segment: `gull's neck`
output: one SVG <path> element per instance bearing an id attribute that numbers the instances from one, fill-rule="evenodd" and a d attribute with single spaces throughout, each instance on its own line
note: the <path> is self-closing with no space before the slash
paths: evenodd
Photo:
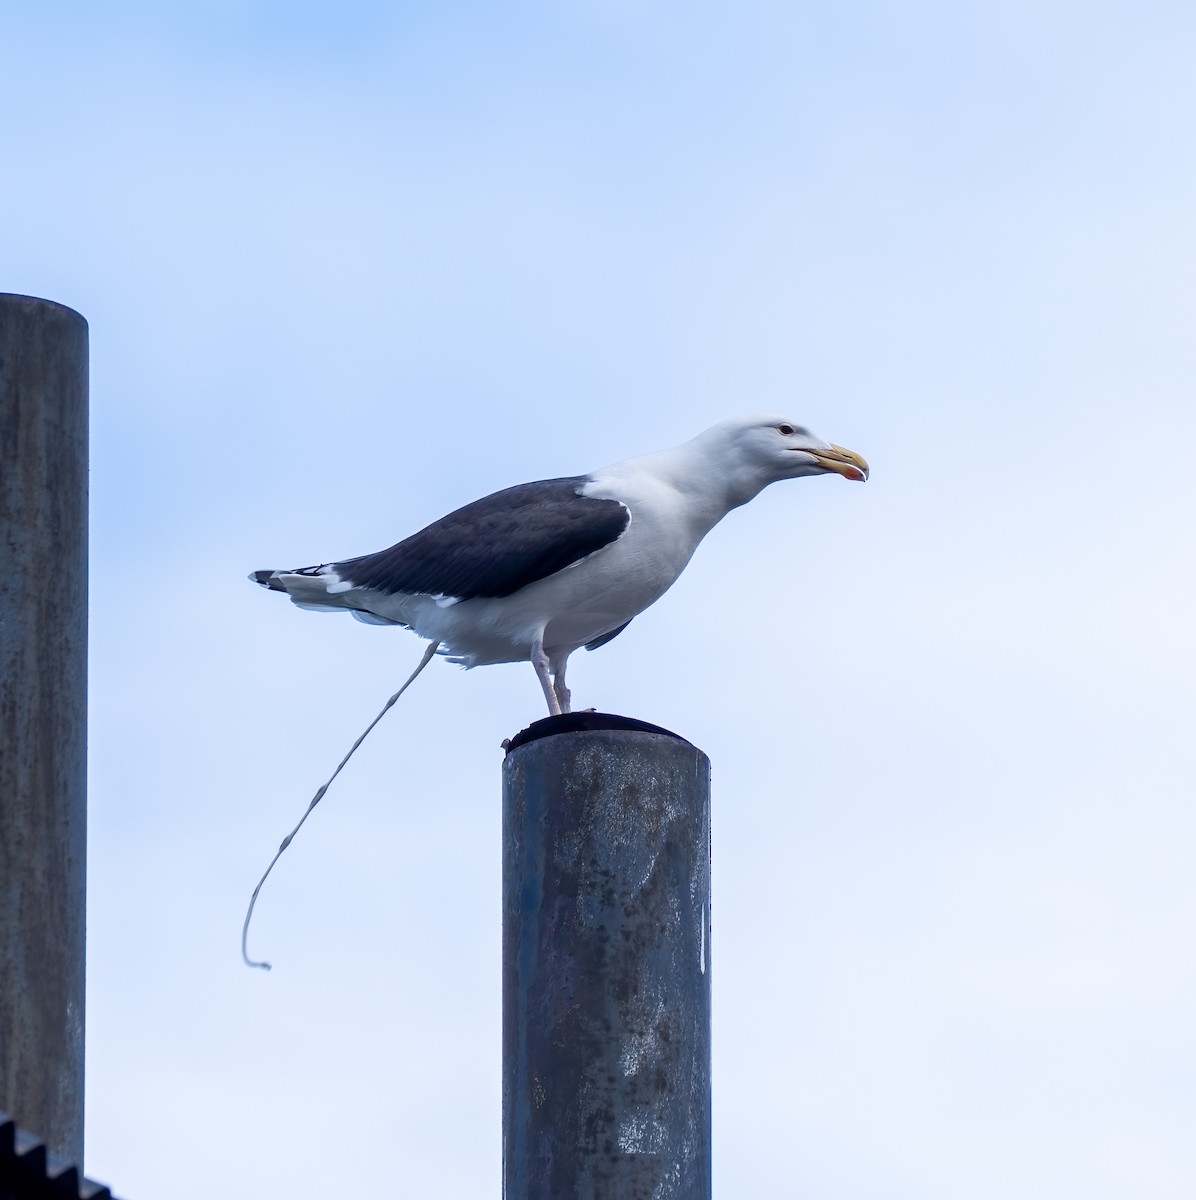
<path id="1" fill-rule="evenodd" d="M 612 465 L 600 473 L 604 476 L 626 479 L 651 478 L 673 489 L 682 499 L 691 522 L 703 535 L 733 509 L 753 499 L 773 479 L 762 476 L 758 466 L 729 451 L 726 440 L 708 436 L 716 431 L 712 430 L 678 446 L 634 457 Z"/>

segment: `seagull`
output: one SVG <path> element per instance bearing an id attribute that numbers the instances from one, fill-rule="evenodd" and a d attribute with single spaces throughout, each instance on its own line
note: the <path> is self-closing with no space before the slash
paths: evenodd
<path id="1" fill-rule="evenodd" d="M 292 570 L 260 570 L 250 580 L 286 595 L 302 609 L 344 611 L 367 623 L 405 627 L 431 642 L 417 673 L 436 652 L 465 667 L 531 661 L 552 716 L 570 712 L 571 695 L 565 681 L 568 657 L 582 646 L 591 651 L 610 642 L 677 580 L 703 538 L 721 519 L 777 481 L 833 473 L 858 482 L 868 479 L 869 467 L 860 455 L 824 440 L 799 423 L 784 417 L 761 416 L 723 421 L 674 448 L 630 458 L 587 474 L 519 484 L 470 503 L 381 552 Z"/>
<path id="2" fill-rule="evenodd" d="M 270 970 L 270 963 L 249 957 L 247 939 L 256 901 L 272 869 L 368 734 L 438 652 L 465 667 L 530 660 L 552 716 L 569 713 L 571 697 L 565 682 L 566 660 L 580 646 L 592 650 L 609 643 L 676 581 L 706 534 L 727 514 L 779 480 L 831 473 L 864 482 L 870 468 L 860 455 L 825 441 L 788 417 L 762 416 L 724 421 L 675 448 L 631 458 L 584 475 L 543 480 L 507 488 L 460 508 L 388 549 L 373 554 L 291 570 L 257 570 L 248 578 L 264 587 L 287 594 L 301 609 L 348 612 L 366 623 L 406 627 L 430 642 L 419 664 L 356 741 L 281 844 L 252 893 L 242 928 L 241 951 L 245 965 Z"/>

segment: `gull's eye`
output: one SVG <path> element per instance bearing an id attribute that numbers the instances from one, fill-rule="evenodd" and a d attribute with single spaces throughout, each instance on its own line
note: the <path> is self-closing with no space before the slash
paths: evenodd
<path id="1" fill-rule="evenodd" d="M 786 424 L 781 424 L 777 426 L 777 431 L 784 436 L 791 436 L 795 434 L 795 429 L 792 425 Z"/>

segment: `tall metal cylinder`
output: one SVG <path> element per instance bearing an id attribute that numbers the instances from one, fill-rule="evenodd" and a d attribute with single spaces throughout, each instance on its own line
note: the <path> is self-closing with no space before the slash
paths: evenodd
<path id="1" fill-rule="evenodd" d="M 0 294 L 0 943 L 0 1105 L 62 1157 L 81 1165 L 83 1158 L 86 803 L 86 698 L 88 329 L 80 314 L 44 299 Z"/>
<path id="2" fill-rule="evenodd" d="M 505 1200 L 709 1200 L 711 1193 L 710 991 L 710 763 L 702 752 L 673 733 L 622 718 L 586 713 L 540 720 L 511 743 L 503 768 L 503 1116 Z"/>

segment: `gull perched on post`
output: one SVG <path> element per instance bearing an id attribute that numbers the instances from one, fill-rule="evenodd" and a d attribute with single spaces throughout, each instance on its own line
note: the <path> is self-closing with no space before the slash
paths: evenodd
<path id="1" fill-rule="evenodd" d="M 358 738 L 280 846 L 252 893 L 242 930 L 242 956 L 247 965 L 269 969 L 269 963 L 249 958 L 247 938 L 256 900 L 276 862 L 362 742 L 438 651 L 466 667 L 530 660 L 552 716 L 571 711 L 565 672 L 568 656 L 582 646 L 592 650 L 609 642 L 675 582 L 705 535 L 730 511 L 750 501 L 767 485 L 785 479 L 832 473 L 863 482 L 869 467 L 859 455 L 827 442 L 787 417 L 756 417 L 724 421 L 675 448 L 625 460 L 585 475 L 521 484 L 472 502 L 382 552 L 295 570 L 259 570 L 249 577 L 266 588 L 286 593 L 299 608 L 350 612 L 363 622 L 406 627 L 430 642 L 418 666 Z"/>
<path id="2" fill-rule="evenodd" d="M 705 535 L 730 511 L 744 504 L 773 482 L 833 472 L 863 482 L 869 466 L 859 455 L 821 439 L 797 422 L 783 417 L 764 416 L 723 421 L 675 448 L 631 458 L 587 474 L 517 485 L 468 504 L 384 551 L 295 570 L 259 570 L 249 577 L 268 589 L 284 592 L 302 609 L 347 610 L 364 622 L 405 627 L 431 642 L 424 663 L 437 651 L 465 667 L 530 660 L 552 715 L 570 712 L 570 692 L 564 680 L 568 657 L 580 647 L 594 650 L 610 641 L 675 582 Z"/>

